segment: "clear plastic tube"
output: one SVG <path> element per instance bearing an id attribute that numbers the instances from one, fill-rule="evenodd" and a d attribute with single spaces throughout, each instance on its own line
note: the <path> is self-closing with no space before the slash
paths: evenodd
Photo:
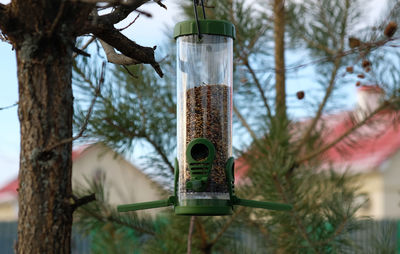
<path id="1" fill-rule="evenodd" d="M 181 205 L 185 205 L 187 200 L 204 199 L 229 199 L 229 195 L 225 172 L 226 162 L 232 155 L 232 93 L 233 60 L 232 52 L 233 42 L 232 38 L 224 36 L 203 34 L 201 42 L 196 34 L 177 37 L 177 121 L 178 144 L 177 148 L 179 167 L 178 197 Z M 210 141 L 215 148 L 215 157 L 212 163 L 211 170 L 203 189 L 194 191 L 188 184 L 191 180 L 191 173 L 188 166 L 186 154 L 188 145 L 193 139 L 204 138 Z"/>

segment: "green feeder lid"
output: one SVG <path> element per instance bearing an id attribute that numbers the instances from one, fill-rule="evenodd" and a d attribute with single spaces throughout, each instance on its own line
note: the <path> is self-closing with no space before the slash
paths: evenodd
<path id="1" fill-rule="evenodd" d="M 199 20 L 200 31 L 202 35 L 203 34 L 218 35 L 230 37 L 235 39 L 235 28 L 233 24 L 227 21 L 221 20 Z M 196 20 L 188 20 L 190 21 L 185 21 L 177 23 L 174 29 L 174 37 L 175 39 L 180 36 L 195 34 L 198 34 L 198 32 Z"/>

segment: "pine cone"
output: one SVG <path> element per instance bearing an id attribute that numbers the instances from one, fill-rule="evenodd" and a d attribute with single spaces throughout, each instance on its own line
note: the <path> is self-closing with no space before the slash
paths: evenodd
<path id="1" fill-rule="evenodd" d="M 386 27 L 384 31 L 385 36 L 386 36 L 390 38 L 393 36 L 397 29 L 397 23 L 396 23 L 393 21 L 391 21 Z"/>
<path id="2" fill-rule="evenodd" d="M 298 91 L 296 94 L 297 98 L 300 100 L 302 100 L 305 96 L 305 95 L 304 91 Z"/>

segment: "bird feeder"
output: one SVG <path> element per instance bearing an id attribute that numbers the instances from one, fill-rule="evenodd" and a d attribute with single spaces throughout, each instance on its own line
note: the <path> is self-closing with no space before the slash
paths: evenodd
<path id="1" fill-rule="evenodd" d="M 248 200 L 237 198 L 234 191 L 234 159 L 232 155 L 232 108 L 233 58 L 233 41 L 235 37 L 235 28 L 230 22 L 209 19 L 179 22 L 175 27 L 174 34 L 177 44 L 177 157 L 175 165 L 174 195 L 165 200 L 125 205 L 118 206 L 118 211 L 123 212 L 167 206 L 174 206 L 175 215 L 231 215 L 234 206 L 238 205 L 276 210 L 291 210 L 291 205 L 277 203 Z"/>

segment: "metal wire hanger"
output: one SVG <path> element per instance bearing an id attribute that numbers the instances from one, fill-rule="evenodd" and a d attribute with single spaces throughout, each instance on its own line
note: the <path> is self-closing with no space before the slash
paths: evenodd
<path id="1" fill-rule="evenodd" d="M 199 20 L 197 10 L 197 5 L 199 5 L 199 0 L 193 0 L 194 10 L 195 17 L 198 31 L 198 37 L 200 41 L 202 37 L 202 35 L 200 29 Z M 203 18 L 205 21 L 206 17 L 206 16 L 204 4 L 203 0 L 200 0 L 201 6 L 202 6 Z"/>

